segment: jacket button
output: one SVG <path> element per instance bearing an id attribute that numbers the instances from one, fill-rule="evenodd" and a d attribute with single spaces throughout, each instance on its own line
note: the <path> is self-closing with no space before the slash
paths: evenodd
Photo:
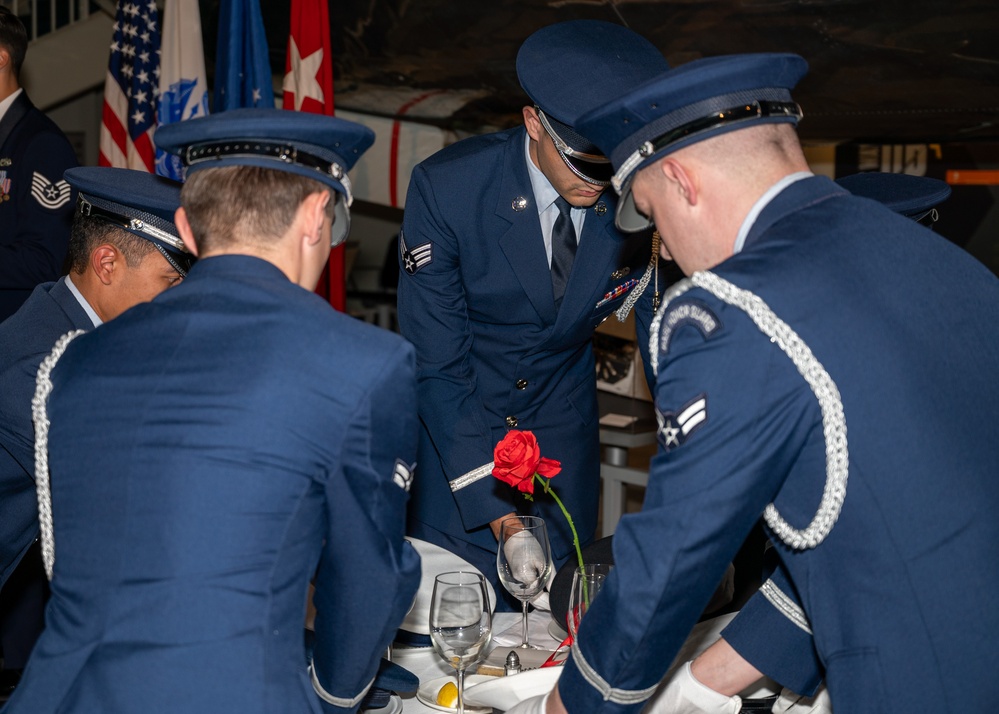
<path id="1" fill-rule="evenodd" d="M 507 416 L 505 420 L 506 425 L 511 428 L 516 428 L 518 424 L 518 419 L 514 416 Z"/>
<path id="2" fill-rule="evenodd" d="M 519 390 L 525 390 L 529 384 L 527 380 L 523 379 L 519 379 L 516 383 L 516 388 Z"/>

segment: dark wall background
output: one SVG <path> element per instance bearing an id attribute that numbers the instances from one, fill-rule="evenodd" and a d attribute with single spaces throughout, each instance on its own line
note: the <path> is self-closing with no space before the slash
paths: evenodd
<path id="1" fill-rule="evenodd" d="M 336 106 L 358 109 L 363 87 L 370 85 L 424 89 L 486 89 L 488 94 L 449 117 L 429 120 L 460 132 L 517 124 L 523 99 L 513 65 L 519 44 L 536 29 L 554 22 L 582 17 L 622 23 L 654 41 L 673 65 L 710 55 L 764 51 L 791 51 L 806 57 L 812 69 L 794 94 L 806 113 L 798 131 L 806 142 L 843 142 L 836 152 L 837 176 L 874 167 L 946 178 L 951 169 L 999 170 L 999 2 L 991 0 L 584 0 L 329 0 L 334 57 Z M 990 185 L 955 185 L 954 194 L 941 211 L 940 232 L 964 246 L 999 274 L 999 178 Z M 291 4 L 286 0 L 260 0 L 274 72 L 283 74 Z M 927 161 L 871 164 L 871 155 L 884 146 L 923 146 Z M 208 74 L 214 62 L 218 0 L 201 0 Z"/>

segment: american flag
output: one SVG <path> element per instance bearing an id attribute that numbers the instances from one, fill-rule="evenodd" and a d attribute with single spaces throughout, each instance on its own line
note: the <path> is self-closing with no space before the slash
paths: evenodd
<path id="1" fill-rule="evenodd" d="M 155 171 L 155 152 L 152 135 L 156 125 L 156 109 L 159 90 L 160 54 L 160 32 L 158 11 L 154 0 L 140 3 L 118 0 L 105 89 L 100 142 L 99 165 L 145 170 L 151 173 Z"/>

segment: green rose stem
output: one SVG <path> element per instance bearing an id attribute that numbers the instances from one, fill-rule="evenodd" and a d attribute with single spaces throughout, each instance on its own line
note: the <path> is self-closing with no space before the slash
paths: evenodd
<path id="1" fill-rule="evenodd" d="M 537 482 L 541 484 L 545 492 L 553 498 L 563 514 L 571 530 L 583 586 L 583 599 L 587 606 L 589 605 L 588 588 L 585 577 L 583 575 L 584 563 L 579 542 L 579 538 L 572 519 L 569 513 L 561 500 L 550 486 L 550 479 L 542 478 L 536 472 L 533 477 Z M 573 613 L 569 613 L 569 617 L 574 617 Z"/>

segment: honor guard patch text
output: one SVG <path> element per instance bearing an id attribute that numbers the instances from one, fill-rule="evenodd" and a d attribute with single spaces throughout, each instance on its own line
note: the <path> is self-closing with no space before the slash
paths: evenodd
<path id="1" fill-rule="evenodd" d="M 670 305 L 663 316 L 660 325 L 660 336 L 659 349 L 661 353 L 667 353 L 673 335 L 677 330 L 685 325 L 692 325 L 698 329 L 705 338 L 709 338 L 721 325 L 720 321 L 712 309 L 700 301 L 690 299 Z"/>

